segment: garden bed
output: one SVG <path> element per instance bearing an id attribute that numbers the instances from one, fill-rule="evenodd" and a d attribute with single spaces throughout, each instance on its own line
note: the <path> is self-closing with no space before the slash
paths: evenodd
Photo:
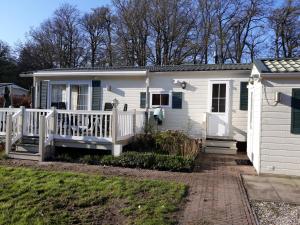
<path id="1" fill-rule="evenodd" d="M 161 181 L 139 180 L 132 182 L 131 178 L 107 177 L 66 172 L 52 172 L 34 169 L 12 168 L 4 166 L 0 166 L 0 217 L 1 224 L 99 224 L 141 224 L 172 224 L 176 221 L 174 214 L 187 192 L 187 187 L 182 184 Z"/>
<path id="2" fill-rule="evenodd" d="M 124 152 L 121 156 L 117 157 L 110 155 L 88 154 L 79 156 L 78 154 L 73 155 L 68 153 L 59 154 L 52 160 L 59 161 L 82 163 L 93 165 L 116 166 L 121 167 L 136 168 L 158 170 L 166 171 L 183 172 L 192 172 L 194 165 L 194 158 L 185 158 L 181 156 L 167 155 L 163 154 L 151 153 L 129 152 Z"/>

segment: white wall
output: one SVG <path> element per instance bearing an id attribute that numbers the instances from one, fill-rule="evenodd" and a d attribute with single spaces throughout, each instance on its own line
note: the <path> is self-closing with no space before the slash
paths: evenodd
<path id="1" fill-rule="evenodd" d="M 183 92 L 183 105 L 182 109 L 165 108 L 165 113 L 166 117 L 163 123 L 162 129 L 176 129 L 188 131 L 190 134 L 199 138 L 202 136 L 202 126 L 204 113 L 208 111 L 208 84 L 210 79 L 231 79 L 233 83 L 232 96 L 231 103 L 232 101 L 232 123 L 233 137 L 239 141 L 246 141 L 247 121 L 247 111 L 239 111 L 240 101 L 240 81 L 247 81 L 250 74 L 250 71 L 198 71 L 193 72 L 189 71 L 190 72 L 164 72 L 150 73 L 150 92 L 155 92 L 162 91 L 169 92 L 174 91 Z M 181 81 L 186 81 L 187 85 L 186 89 L 183 89 L 179 86 L 173 84 L 173 79 L 177 79 Z"/>
<path id="2" fill-rule="evenodd" d="M 262 111 L 262 122 L 261 145 L 261 173 L 271 173 L 291 175 L 296 175 L 300 176 L 300 135 L 291 133 L 291 104 L 292 88 L 300 88 L 300 79 L 272 79 L 270 80 L 264 80 L 263 83 L 264 84 L 262 96 L 263 100 Z M 275 92 L 281 92 L 281 102 L 277 104 L 274 102 Z"/>
<path id="3" fill-rule="evenodd" d="M 144 77 L 139 77 L 115 78 L 103 77 L 105 78 L 101 78 L 102 94 L 102 109 L 104 109 L 104 106 L 105 102 L 111 102 L 114 98 L 118 99 L 119 103 L 118 109 L 123 110 L 124 104 L 128 104 L 128 110 L 136 109 L 139 110 L 140 108 L 140 92 L 146 92 L 146 78 Z M 111 91 L 108 91 L 107 88 L 109 86 L 111 87 Z"/>
<path id="4" fill-rule="evenodd" d="M 248 84 L 248 130 L 247 135 L 248 133 L 247 140 L 247 154 L 257 172 L 260 173 L 260 154 L 261 132 L 261 118 L 262 96 L 262 86 L 260 82 L 256 82 L 252 85 Z"/>

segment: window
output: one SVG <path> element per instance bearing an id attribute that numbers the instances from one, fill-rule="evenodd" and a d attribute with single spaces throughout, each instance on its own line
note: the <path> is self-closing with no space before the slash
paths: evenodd
<path id="1" fill-rule="evenodd" d="M 152 106 L 169 106 L 169 94 L 152 94 Z"/>
<path id="2" fill-rule="evenodd" d="M 225 112 L 226 110 L 226 84 L 213 84 L 212 87 L 212 99 L 211 112 Z"/>
<path id="3" fill-rule="evenodd" d="M 247 89 L 248 82 L 241 82 L 240 85 L 240 110 L 248 110 L 248 87 Z"/>
<path id="4" fill-rule="evenodd" d="M 291 132 L 295 134 L 300 134 L 300 89 L 292 89 L 292 100 L 291 105 L 292 109 L 291 122 Z"/>
<path id="5" fill-rule="evenodd" d="M 51 107 L 53 106 L 59 109 L 66 109 L 67 103 L 66 89 L 66 85 L 64 84 L 53 84 L 51 90 Z"/>
<path id="6" fill-rule="evenodd" d="M 84 85 L 71 85 L 71 110 L 88 110 L 88 85 Z"/>

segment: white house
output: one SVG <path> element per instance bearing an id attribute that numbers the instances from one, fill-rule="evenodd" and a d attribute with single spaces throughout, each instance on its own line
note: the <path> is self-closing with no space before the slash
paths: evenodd
<path id="1" fill-rule="evenodd" d="M 36 138 L 39 144 L 39 153 L 42 158 L 44 146 L 61 146 L 102 149 L 112 150 L 113 155 L 119 155 L 122 150 L 122 146 L 126 144 L 132 136 L 142 131 L 146 120 L 153 118 L 153 112 L 160 108 L 164 111 L 164 117 L 161 124 L 156 125 L 159 130 L 183 130 L 192 136 L 203 140 L 204 152 L 213 153 L 235 154 L 237 142 L 247 142 L 247 154 L 258 173 L 272 173 L 290 175 L 300 175 L 300 108 L 300 59 L 256 60 L 254 64 L 196 65 L 129 67 L 81 68 L 43 70 L 20 75 L 24 77 L 33 77 L 34 90 L 34 109 L 0 109 L 0 136 L 6 135 L 6 148 L 10 157 L 17 158 L 32 157 L 17 151 L 25 148 L 18 144 L 17 140 L 26 140 L 26 137 Z M 10 152 L 12 145 L 16 145 L 16 152 Z"/>
<path id="2" fill-rule="evenodd" d="M 4 94 L 5 87 L 8 87 L 12 94 L 12 95 L 17 96 L 21 96 L 28 95 L 29 91 L 28 90 L 17 85 L 13 83 L 0 83 L 0 96 L 3 96 Z"/>
<path id="3" fill-rule="evenodd" d="M 206 143 L 208 152 L 236 153 L 236 141 L 246 142 L 247 120 L 247 84 L 251 69 L 251 64 L 228 64 L 226 65 L 192 65 L 133 67 L 99 68 L 87 69 L 83 68 L 75 69 L 57 69 L 38 71 L 26 76 L 33 76 L 35 89 L 35 108 L 49 109 L 53 106 L 67 110 L 105 110 L 105 104 L 109 105 L 115 98 L 119 101 L 118 109 L 123 112 L 124 106 L 128 110 L 152 110 L 157 107 L 164 108 L 164 119 L 159 129 L 183 130 L 195 137 L 209 139 Z"/>
<path id="4" fill-rule="evenodd" d="M 249 99 L 248 124 L 247 153 L 255 168 L 258 173 L 269 173 L 291 175 L 295 175 L 300 176 L 300 58 L 292 59 L 270 59 L 256 60 L 253 66 L 249 82 Z"/>

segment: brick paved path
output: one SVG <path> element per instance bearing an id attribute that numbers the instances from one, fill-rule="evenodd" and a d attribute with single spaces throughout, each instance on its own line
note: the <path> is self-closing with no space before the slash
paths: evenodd
<path id="1" fill-rule="evenodd" d="M 53 162 L 48 162 L 40 163 L 28 161 L 16 160 L 1 160 L 0 164 L 6 164 L 16 166 L 35 167 L 52 170 L 64 171 L 76 171 L 80 172 L 107 175 L 114 175 L 130 177 L 136 179 L 157 179 L 174 181 L 178 182 L 182 182 L 189 185 L 189 195 L 183 209 L 178 215 L 180 224 L 185 225 L 255 225 L 255 221 L 250 209 L 248 201 L 241 182 L 240 173 L 249 174 L 254 174 L 253 168 L 249 166 L 237 166 L 233 159 L 241 157 L 239 156 L 209 155 L 204 154 L 199 156 L 194 173 L 179 173 L 134 169 L 96 166 L 77 164 Z"/>

